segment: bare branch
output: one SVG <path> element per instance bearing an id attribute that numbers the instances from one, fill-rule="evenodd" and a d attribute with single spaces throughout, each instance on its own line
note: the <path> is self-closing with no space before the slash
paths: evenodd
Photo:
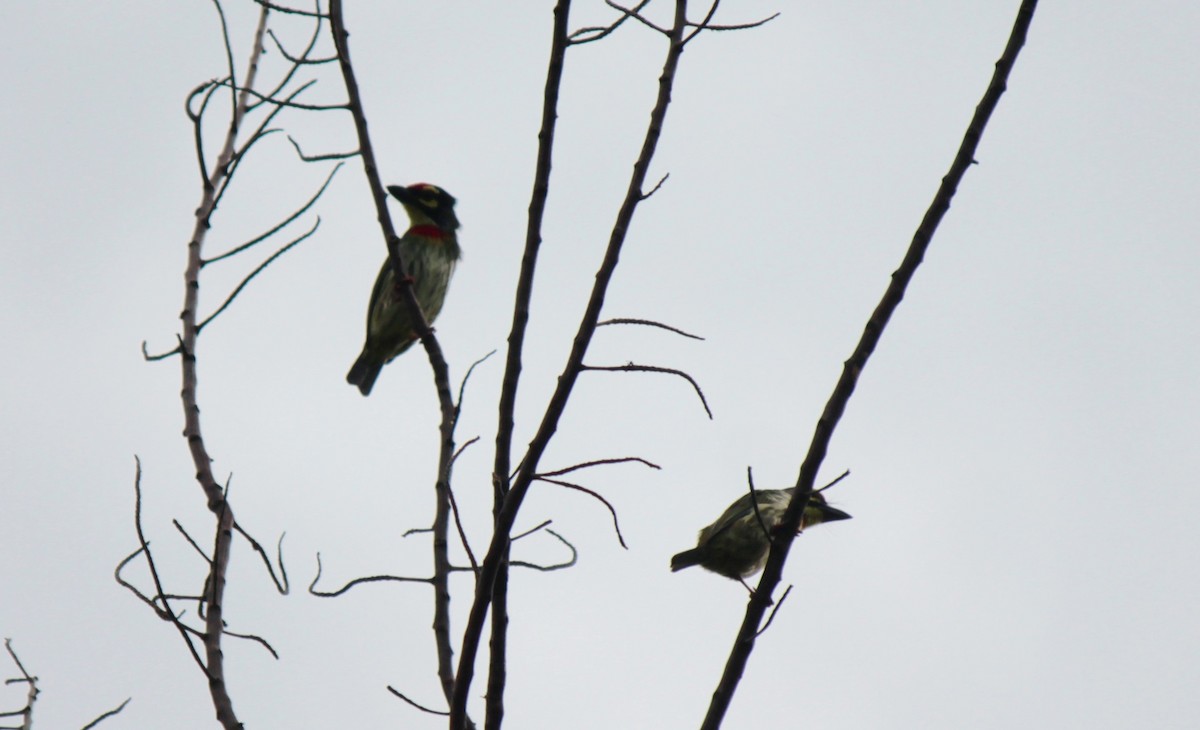
<path id="1" fill-rule="evenodd" d="M 265 260 L 245 277 L 218 308 L 197 326 L 198 335 L 203 329 L 226 309 L 249 283 L 254 278 L 268 266 L 285 253 L 314 234 L 320 225 L 321 220 L 318 216 L 312 227 L 308 230 L 282 247 Z"/>
<path id="2" fill-rule="evenodd" d="M 319 59 L 307 59 L 307 53 L 311 50 L 311 46 L 307 48 L 304 55 L 300 57 L 295 57 L 289 54 L 272 30 L 268 30 L 268 35 L 275 44 L 277 49 L 284 58 L 295 65 L 320 65 L 338 61 L 336 56 Z M 317 32 L 319 32 L 320 25 L 318 23 L 317 28 Z"/>
<path id="3" fill-rule="evenodd" d="M 444 711 L 434 710 L 418 703 L 403 694 L 390 685 L 385 688 L 391 693 L 411 706 L 425 713 L 440 716 L 448 716 L 450 712 Z"/>
<path id="4" fill-rule="evenodd" d="M 113 709 L 103 713 L 87 724 L 80 730 L 90 730 L 98 726 L 101 722 L 122 712 L 132 699 L 127 697 L 120 705 Z"/>
<path id="5" fill-rule="evenodd" d="M 654 366 L 634 364 L 632 362 L 622 366 L 594 366 L 584 365 L 581 369 L 585 371 L 636 372 L 650 372 L 676 375 L 688 381 L 691 385 L 699 398 L 706 413 L 711 420 L 713 415 L 701 388 L 692 376 L 681 370 Z"/>
<path id="6" fill-rule="evenodd" d="M 594 26 L 577 29 L 568 36 L 571 45 L 583 44 L 599 40 L 611 34 L 635 13 L 645 8 L 651 0 L 641 0 L 631 11 L 623 10 L 620 18 L 608 26 Z"/>
<path id="7" fill-rule="evenodd" d="M 764 624 L 755 634 L 755 638 L 762 636 L 767 630 L 772 623 L 775 617 L 792 590 L 793 586 L 789 585 L 785 590 L 779 601 L 775 603 L 769 616 Z"/>
<path id="8" fill-rule="evenodd" d="M 282 553 L 282 543 L 286 533 L 281 533 L 277 545 L 277 560 L 280 572 L 277 576 L 270 558 L 260 543 L 235 522 L 234 529 L 248 541 L 254 551 L 258 553 L 279 593 L 283 595 L 289 595 L 290 588 Z"/>
<path id="9" fill-rule="evenodd" d="M 317 590 L 315 586 L 319 581 L 322 575 L 322 565 L 320 553 L 317 553 L 317 572 L 309 587 L 309 593 L 314 596 L 330 598 L 344 594 L 357 585 L 381 582 L 400 582 L 433 584 L 433 578 L 420 578 L 385 575 L 379 575 L 362 577 L 351 580 L 342 587 L 334 591 L 325 591 Z"/>
<path id="10" fill-rule="evenodd" d="M 510 567 L 520 567 L 527 568 L 543 572 L 549 572 L 563 569 L 571 567 L 575 565 L 578 557 L 578 552 L 574 545 L 568 541 L 560 534 L 547 528 L 545 531 L 556 538 L 568 548 L 571 552 L 571 558 L 565 562 L 548 565 L 542 565 L 520 560 L 514 560 L 510 562 Z"/>
<path id="11" fill-rule="evenodd" d="M 751 598 L 721 679 L 714 693 L 701 730 L 715 730 L 719 727 L 735 693 L 755 644 L 755 639 L 771 595 L 778 583 L 805 506 L 835 430 L 864 368 L 879 342 L 888 322 L 902 300 L 963 177 L 972 164 L 984 130 L 1007 85 L 1007 79 L 1023 45 L 1037 5 L 1036 0 L 1023 0 L 1003 54 L 995 66 L 995 71 L 969 125 L 953 161 L 913 238 L 899 268 L 894 272 L 881 300 L 872 314 L 819 419 L 807 453 L 800 468 L 795 491 L 780 524 L 758 586 Z"/>
<path id="12" fill-rule="evenodd" d="M 667 173 L 647 192 L 642 193 L 639 200 L 643 201 L 647 200 L 659 190 L 669 177 L 669 173 Z"/>
<path id="13" fill-rule="evenodd" d="M 503 645 L 501 620 L 507 616 L 503 601 L 506 590 L 506 569 L 510 534 L 523 501 L 537 471 L 539 461 L 557 428 L 580 372 L 614 272 L 662 131 L 678 64 L 686 16 L 686 0 L 677 0 L 674 23 L 650 122 L 623 201 L 618 214 L 571 351 L 542 420 L 526 452 L 511 489 L 504 480 L 509 472 L 513 409 L 534 270 L 540 242 L 540 227 L 548 184 L 550 157 L 558 92 L 566 43 L 566 23 L 570 0 L 560 0 L 555 9 L 555 31 L 548 74 L 533 198 L 531 202 L 525 253 L 520 276 L 501 401 L 494 478 L 497 483 L 497 497 L 504 500 L 495 514 L 495 527 L 489 549 L 481 565 L 461 647 L 451 709 L 450 730 L 463 730 L 467 724 L 466 706 L 484 624 L 490 606 L 493 618 L 491 675 L 487 694 L 489 703 L 488 721 L 498 726 L 502 712 L 502 686 L 495 687 L 495 670 L 503 671 L 503 659 L 496 661 L 496 644 Z"/>
<path id="14" fill-rule="evenodd" d="M 342 168 L 343 164 L 338 164 L 333 169 L 319 188 L 303 205 L 274 227 L 254 238 L 224 253 L 209 259 L 203 259 L 200 266 L 206 266 L 233 256 L 248 249 L 272 236 L 297 219 L 312 207 L 328 188 L 337 172 Z"/>
<path id="15" fill-rule="evenodd" d="M 551 477 L 564 475 L 579 470 L 596 466 L 613 464 L 628 463 L 640 463 L 648 467 L 657 470 L 661 470 L 660 466 L 640 457 L 620 457 L 616 458 L 595 460 L 578 464 L 558 470 L 539 474 L 538 473 L 537 478 Z"/>
<path id="16" fill-rule="evenodd" d="M 293 146 L 299 158 L 305 162 L 317 162 L 329 160 L 341 160 L 348 159 L 359 156 L 362 153 L 358 150 L 350 152 L 342 153 L 332 153 L 321 155 L 310 156 L 305 154 L 298 143 L 290 134 L 287 139 Z"/>
<path id="17" fill-rule="evenodd" d="M 252 0 L 266 9 L 274 10 L 281 13 L 320 18 L 328 18 L 329 14 L 310 11 L 305 11 L 293 8 L 282 6 L 272 3 L 267 0 Z"/>
<path id="18" fill-rule="evenodd" d="M 612 517 L 614 528 L 620 544 L 623 548 L 629 549 L 623 538 L 619 525 L 618 517 L 615 509 L 611 503 L 598 493 L 581 485 L 561 480 L 549 478 L 542 476 L 536 476 L 535 480 L 546 482 L 578 491 L 589 495 L 596 499 L 606 506 Z"/>
<path id="19" fill-rule="evenodd" d="M 7 651 L 21 673 L 21 678 L 6 679 L 4 684 L 11 684 L 24 683 L 28 686 L 25 706 L 21 709 L 16 711 L 0 712 L 0 716 L 22 716 L 22 725 L 12 730 L 28 730 L 32 728 L 33 710 L 39 691 L 37 684 L 38 678 L 30 675 L 20 660 L 12 646 L 12 638 L 6 638 L 4 643 Z"/>
<path id="20" fill-rule="evenodd" d="M 636 318 L 615 318 L 606 320 L 597 323 L 597 327 L 613 325 L 642 325 L 655 327 L 669 331 L 691 339 L 704 341 L 705 338 L 656 321 Z"/>
<path id="21" fill-rule="evenodd" d="M 617 10 L 623 13 L 625 17 L 631 17 L 648 27 L 668 37 L 671 37 L 671 30 L 657 25 L 640 14 L 639 9 L 626 8 L 610 0 L 604 0 L 608 6 Z"/>

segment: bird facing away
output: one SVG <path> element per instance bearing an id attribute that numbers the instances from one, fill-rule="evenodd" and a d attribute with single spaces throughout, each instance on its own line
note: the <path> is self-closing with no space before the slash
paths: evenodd
<path id="1" fill-rule="evenodd" d="M 419 182 L 408 187 L 388 186 L 388 192 L 402 204 L 412 223 L 400 240 L 399 249 L 407 274 L 412 280 L 415 296 L 428 323 L 432 324 L 441 311 L 450 280 L 461 254 L 456 232 L 460 225 L 454 212 L 455 198 L 437 186 Z M 408 349 L 418 338 L 413 317 L 403 299 L 389 258 L 385 260 L 374 284 L 367 312 L 366 340 L 361 353 L 347 375 L 347 382 L 358 387 L 364 397 L 369 394 L 383 366 Z"/>
<path id="2" fill-rule="evenodd" d="M 782 518 L 795 488 L 780 490 L 761 490 L 753 493 L 758 509 L 757 516 L 751 501 L 752 494 L 746 493 L 728 507 L 716 521 L 700 531 L 696 547 L 673 556 L 671 563 L 672 572 L 696 565 L 729 578 L 742 581 L 762 569 L 766 562 L 771 541 L 771 534 Z M 850 519 L 851 515 L 828 505 L 822 494 L 813 492 L 804 511 L 799 530 L 825 522 Z"/>

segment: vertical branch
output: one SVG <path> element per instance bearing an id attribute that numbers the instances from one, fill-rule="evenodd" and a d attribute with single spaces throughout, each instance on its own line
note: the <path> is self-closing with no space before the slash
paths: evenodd
<path id="1" fill-rule="evenodd" d="M 674 21 L 669 37 L 669 46 L 647 132 L 624 200 L 619 210 L 602 263 L 595 276 L 595 282 L 566 364 L 537 431 L 529 446 L 513 484 L 496 519 L 495 530 L 486 557 L 482 563 L 461 649 L 449 724 L 451 730 L 460 730 L 465 726 L 467 694 L 474 674 L 474 667 L 484 620 L 487 614 L 497 576 L 500 572 L 509 543 L 509 535 L 542 456 L 556 430 L 582 366 L 583 359 L 595 330 L 610 281 L 616 268 L 627 231 L 638 203 L 644 199 L 644 184 L 663 126 L 679 59 L 683 50 L 683 35 L 686 25 L 687 0 L 676 0 Z"/>
<path id="2" fill-rule="evenodd" d="M 533 187 L 529 208 L 525 247 L 519 276 L 500 400 L 493 476 L 494 490 L 494 519 L 498 519 L 508 492 L 515 405 L 522 365 L 523 344 L 527 327 L 535 271 L 541 243 L 541 228 L 548 196 L 558 101 L 568 40 L 567 30 L 571 0 L 558 0 L 555 7 L 551 50 L 545 85 L 543 109 Z M 485 725 L 486 730 L 498 730 L 504 714 L 503 699 L 506 681 L 506 660 L 508 552 L 507 546 L 500 557 L 492 593 L 492 620 Z"/>
<path id="3" fill-rule="evenodd" d="M 454 449 L 455 408 L 449 382 L 448 367 L 438 341 L 420 307 L 400 253 L 400 240 L 394 229 L 368 131 L 364 108 L 351 61 L 341 0 L 330 0 L 331 29 L 340 67 L 348 95 L 348 107 L 353 117 L 366 176 L 376 208 L 377 216 L 386 242 L 395 281 L 400 285 L 403 298 L 413 317 L 414 327 L 426 350 L 432 369 L 441 413 L 440 432 L 441 437 L 436 486 L 436 501 L 433 538 L 435 607 L 434 630 L 438 656 L 438 675 L 448 702 L 452 695 L 454 680 L 452 648 L 449 641 L 449 583 L 450 565 L 448 554 L 449 496 L 449 482 Z"/>
<path id="4" fill-rule="evenodd" d="M 197 373 L 196 362 L 198 293 L 203 244 L 215 203 L 216 192 L 227 177 L 234 154 L 238 132 L 245 113 L 263 49 L 263 41 L 269 9 L 264 6 L 261 11 L 245 80 L 237 93 L 231 120 L 222 148 L 204 185 L 201 202 L 196 211 L 194 231 L 188 245 L 188 257 L 185 275 L 185 300 L 181 315 L 182 331 L 180 342 L 182 378 L 181 398 L 185 419 L 184 433 L 196 471 L 196 478 L 206 496 L 208 508 L 217 518 L 214 547 L 208 583 L 206 626 L 204 640 L 209 687 L 218 721 L 228 730 L 240 729 L 225 682 L 221 641 L 223 633 L 223 600 L 234 518 L 221 487 L 213 476 L 210 457 L 202 436 L 197 395 Z"/>
<path id="5" fill-rule="evenodd" d="M 900 303 L 960 183 L 971 164 L 984 130 L 1006 87 L 1008 77 L 1024 42 L 1037 4 L 1036 0 L 1023 0 L 1005 49 L 987 89 L 978 105 L 953 162 L 915 234 L 902 262 L 869 320 L 853 353 L 848 360 L 818 422 L 807 454 L 800 468 L 795 492 L 775 535 L 768 560 L 758 587 L 753 593 L 722 677 L 713 697 L 701 730 L 715 730 L 720 727 L 752 651 L 757 632 L 778 582 L 798 525 L 834 431 L 856 386 L 858 378 L 877 345 L 888 322 Z"/>
<path id="6" fill-rule="evenodd" d="M 196 472 L 196 478 L 208 501 L 209 510 L 218 518 L 208 582 L 209 591 L 204 634 L 205 670 L 209 677 L 209 691 L 219 722 L 228 730 L 241 729 L 224 678 L 224 658 L 220 647 L 224 628 L 224 590 L 229 562 L 229 549 L 233 539 L 234 516 L 212 471 L 212 460 L 200 429 L 200 410 L 197 399 L 196 344 L 198 331 L 196 319 L 199 302 L 199 278 L 205 234 L 208 230 L 216 199 L 216 192 L 227 177 L 230 163 L 233 159 L 238 134 L 258 69 L 269 10 L 264 6 L 258 17 L 250 63 L 236 101 L 221 151 L 204 186 L 191 239 L 187 245 L 187 268 L 184 274 L 184 310 L 179 314 L 185 327 L 179 342 L 183 386 L 179 396 L 184 408 L 184 433 Z"/>

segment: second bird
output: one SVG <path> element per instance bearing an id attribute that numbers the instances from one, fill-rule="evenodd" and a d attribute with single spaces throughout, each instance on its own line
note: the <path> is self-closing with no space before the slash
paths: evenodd
<path id="1" fill-rule="evenodd" d="M 387 191 L 402 204 L 412 223 L 400 240 L 400 253 L 416 297 L 427 320 L 431 325 L 441 311 L 452 274 L 461 255 L 456 232 L 460 225 L 454 212 L 455 198 L 437 186 L 422 182 L 405 187 L 391 185 Z M 400 288 L 395 280 L 390 259 L 386 258 L 374 284 L 367 312 L 366 340 L 362 352 L 347 375 L 347 382 L 358 387 L 364 397 L 369 394 L 383 366 L 408 349 L 418 339 L 412 314 L 400 295 Z"/>
<path id="2" fill-rule="evenodd" d="M 741 580 L 761 570 L 765 564 L 771 544 L 771 533 L 781 521 L 795 488 L 779 490 L 759 490 L 754 493 L 754 500 L 757 504 L 757 513 L 749 493 L 743 495 L 726 509 L 724 513 L 712 524 L 700 531 L 696 547 L 675 555 L 671 561 L 672 572 L 695 565 L 736 580 Z M 850 515 L 827 504 L 823 494 L 813 491 L 802 515 L 799 531 L 820 523 L 849 519 Z"/>

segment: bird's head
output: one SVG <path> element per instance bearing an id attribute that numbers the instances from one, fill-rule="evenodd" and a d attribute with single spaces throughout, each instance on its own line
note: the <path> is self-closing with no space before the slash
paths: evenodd
<path id="1" fill-rule="evenodd" d="M 386 190 L 404 206 L 413 226 L 432 225 L 445 232 L 452 233 L 458 229 L 460 225 L 454 211 L 456 200 L 452 195 L 437 186 L 426 183 L 418 183 L 408 186 L 389 186 Z"/>
<path id="2" fill-rule="evenodd" d="M 819 492 L 814 491 L 810 496 L 809 501 L 802 518 L 801 525 L 802 530 L 810 526 L 827 522 L 851 519 L 851 515 L 834 507 L 828 505 L 823 495 Z"/>

